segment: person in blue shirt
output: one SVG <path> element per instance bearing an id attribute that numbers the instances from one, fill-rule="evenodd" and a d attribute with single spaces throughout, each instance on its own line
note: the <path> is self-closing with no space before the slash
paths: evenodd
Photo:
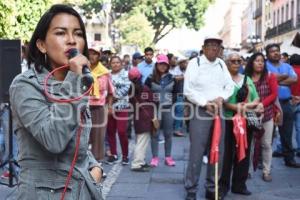
<path id="1" fill-rule="evenodd" d="M 152 61 L 154 55 L 154 51 L 151 47 L 147 47 L 146 49 L 145 47 L 144 54 L 145 54 L 144 57 L 145 58 L 144 61 L 138 64 L 138 68 L 140 72 L 142 75 L 142 83 L 144 84 L 148 76 L 152 74 L 154 66 L 154 64 L 153 59 Z"/>
<path id="2" fill-rule="evenodd" d="M 292 144 L 293 122 L 293 116 L 294 118 L 293 112 L 292 105 L 290 101 L 292 97 L 290 87 L 290 85 L 297 82 L 297 76 L 293 68 L 289 64 L 281 62 L 280 46 L 277 44 L 270 44 L 266 46 L 266 54 L 268 59 L 266 63 L 268 71 L 276 75 L 279 87 L 278 96 L 280 104 L 282 108 L 283 114 L 283 123 L 279 127 L 279 131 L 282 147 L 285 165 L 289 167 L 300 168 L 300 164 L 295 161 L 294 157 L 294 153 Z"/>

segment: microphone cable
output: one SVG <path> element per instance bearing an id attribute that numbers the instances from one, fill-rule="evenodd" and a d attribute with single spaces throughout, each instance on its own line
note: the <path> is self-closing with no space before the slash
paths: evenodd
<path id="1" fill-rule="evenodd" d="M 80 117 L 80 125 L 78 129 L 77 130 L 76 143 L 74 156 L 66 180 L 63 192 L 62 191 L 61 199 L 59 200 L 64 200 L 65 195 L 67 191 L 68 186 L 70 182 L 75 166 L 77 160 L 80 143 L 80 139 L 83 128 L 83 120 L 84 122 L 83 112 L 81 112 Z M 85 92 L 81 96 L 68 99 L 59 99 L 54 97 L 49 94 L 47 84 L 50 77 L 56 72 L 63 69 L 67 69 L 70 67 L 67 65 L 66 65 L 56 68 L 49 73 L 46 77 L 44 81 L 44 90 L 46 97 L 50 99 L 51 101 L 59 103 L 69 103 L 75 101 L 77 101 L 81 99 L 85 96 L 89 95 L 90 92 L 93 86 L 93 84 L 91 85 L 89 89 Z"/>

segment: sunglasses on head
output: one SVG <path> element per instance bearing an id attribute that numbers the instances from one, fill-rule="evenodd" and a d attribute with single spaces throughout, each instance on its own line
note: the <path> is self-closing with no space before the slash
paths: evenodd
<path id="1" fill-rule="evenodd" d="M 241 64 L 242 60 L 238 59 L 235 60 L 233 59 L 229 61 L 233 64 Z"/>

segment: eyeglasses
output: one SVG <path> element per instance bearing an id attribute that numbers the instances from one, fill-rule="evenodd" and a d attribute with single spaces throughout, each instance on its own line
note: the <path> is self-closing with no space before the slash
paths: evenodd
<path id="1" fill-rule="evenodd" d="M 236 59 L 238 60 L 233 60 L 233 59 L 229 61 L 233 64 L 241 64 L 242 60 Z"/>

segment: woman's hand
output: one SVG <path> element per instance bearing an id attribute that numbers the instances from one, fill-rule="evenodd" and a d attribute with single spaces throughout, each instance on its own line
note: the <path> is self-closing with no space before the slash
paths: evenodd
<path id="1" fill-rule="evenodd" d="M 264 111 L 264 107 L 262 103 L 259 103 L 256 107 L 255 109 L 257 113 L 263 113 Z"/>
<path id="2" fill-rule="evenodd" d="M 78 54 L 78 55 L 74 57 L 69 60 L 69 66 L 70 70 L 79 75 L 83 74 L 82 73 L 82 70 L 83 66 L 87 66 L 90 67 L 90 63 L 88 59 L 83 55 L 82 54 Z"/>
<path id="3" fill-rule="evenodd" d="M 96 183 L 99 183 L 101 181 L 102 177 L 102 169 L 99 167 L 94 167 L 90 172 L 91 175 Z"/>

